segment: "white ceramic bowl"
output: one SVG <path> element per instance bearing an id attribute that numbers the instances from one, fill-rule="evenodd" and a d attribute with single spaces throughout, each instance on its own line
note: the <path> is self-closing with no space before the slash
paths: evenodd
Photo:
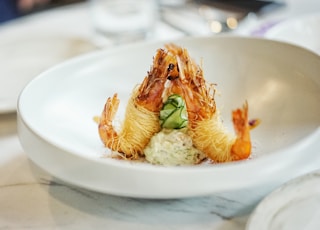
<path id="1" fill-rule="evenodd" d="M 299 230 L 303 229 L 308 230 L 318 230 L 320 225 L 319 212 L 320 214 L 320 208 L 319 204 L 320 200 L 320 171 L 310 173 L 296 178 L 286 183 L 271 193 L 261 202 L 250 216 L 246 226 L 246 230 L 254 230 L 258 229 L 263 230 Z"/>
<path id="2" fill-rule="evenodd" d="M 122 196 L 150 198 L 179 198 L 242 190 L 243 189 L 263 188 L 260 194 L 264 195 L 283 182 L 314 169 L 320 164 L 320 127 L 320 57 L 304 49 L 287 44 L 263 39 L 234 37 L 213 37 L 211 38 L 185 38 L 174 42 L 187 48 L 194 59 L 203 64 L 204 72 L 207 80 L 218 84 L 218 89 L 221 95 L 216 98 L 226 125 L 230 127 L 231 110 L 242 105 L 245 100 L 249 102 L 250 117 L 262 119 L 261 125 L 252 132 L 254 149 L 252 159 L 239 162 L 216 165 L 203 165 L 187 167 L 164 167 L 141 163 L 125 161 L 101 157 L 107 150 L 103 147 L 98 135 L 97 126 L 93 119 L 94 115 L 100 115 L 106 98 L 118 92 L 121 99 L 119 117 L 123 112 L 127 101 L 134 86 L 142 81 L 150 67 L 155 50 L 162 47 L 165 42 L 142 43 L 106 50 L 79 57 L 61 64 L 45 72 L 29 83 L 20 96 L 18 104 L 18 131 L 23 148 L 33 161 L 56 177 L 72 184 L 92 190 Z"/>

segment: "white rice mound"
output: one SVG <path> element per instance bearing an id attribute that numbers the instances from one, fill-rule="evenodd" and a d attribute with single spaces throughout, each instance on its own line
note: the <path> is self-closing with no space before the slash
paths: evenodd
<path id="1" fill-rule="evenodd" d="M 145 157 L 148 162 L 153 164 L 160 165 L 170 166 L 187 165 L 193 165 L 201 163 L 206 157 L 204 153 L 194 147 L 192 141 L 191 137 L 186 133 L 186 129 L 178 129 L 180 130 L 172 129 L 162 129 L 160 132 L 154 135 L 147 146 L 144 150 Z"/>

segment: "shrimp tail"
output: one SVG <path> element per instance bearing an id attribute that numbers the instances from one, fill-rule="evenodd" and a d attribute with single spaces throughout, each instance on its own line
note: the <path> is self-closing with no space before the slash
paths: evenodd
<path id="1" fill-rule="evenodd" d="M 119 106 L 120 101 L 117 96 L 117 94 L 114 94 L 113 98 L 109 97 L 106 102 L 102 113 L 100 119 L 98 127 L 100 137 L 105 146 L 108 147 L 113 150 L 118 149 L 119 144 L 119 140 L 118 135 L 114 128 L 112 123 Z"/>
<path id="2" fill-rule="evenodd" d="M 249 103 L 245 102 L 242 108 L 237 109 L 232 112 L 232 116 L 233 124 L 236 136 L 235 142 L 232 146 L 231 151 L 232 160 L 237 161 L 235 160 L 240 160 L 245 159 L 249 157 L 251 153 L 251 148 L 252 148 L 251 144 L 250 133 L 250 125 L 248 119 L 248 104 Z"/>

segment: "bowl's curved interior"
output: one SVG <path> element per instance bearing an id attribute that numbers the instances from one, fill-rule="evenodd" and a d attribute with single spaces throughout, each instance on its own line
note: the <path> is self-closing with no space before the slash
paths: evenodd
<path id="1" fill-rule="evenodd" d="M 304 49 L 287 44 L 263 39 L 231 37 L 216 37 L 214 38 L 191 38 L 174 41 L 176 44 L 187 48 L 194 59 L 203 66 L 205 76 L 208 82 L 217 83 L 217 91 L 216 100 L 225 124 L 232 133 L 231 111 L 240 106 L 247 100 L 249 105 L 249 117 L 258 118 L 263 122 L 252 132 L 253 147 L 253 160 L 241 162 L 249 164 L 266 155 L 278 154 L 283 149 L 302 141 L 317 130 L 320 124 L 320 77 L 320 57 Z M 107 98 L 117 92 L 121 101 L 117 120 L 121 120 L 128 99 L 133 88 L 142 81 L 152 63 L 152 59 L 157 49 L 163 47 L 163 42 L 155 42 L 121 47 L 114 49 L 97 52 L 74 59 L 48 70 L 35 79 L 23 90 L 18 103 L 18 113 L 26 127 L 43 140 L 69 154 L 73 154 L 86 159 L 91 159 L 102 164 L 125 164 L 135 168 L 135 164 L 128 164 L 112 159 L 101 158 L 107 151 L 102 145 L 98 134 L 97 125 L 93 120 L 93 116 L 100 115 Z M 232 167 L 228 167 L 224 172 L 232 177 L 238 173 L 230 174 Z M 194 167 L 195 171 L 203 167 Z M 285 159 L 281 164 L 287 164 Z M 290 159 L 290 155 L 284 158 Z M 59 162 L 55 162 L 60 168 Z"/>

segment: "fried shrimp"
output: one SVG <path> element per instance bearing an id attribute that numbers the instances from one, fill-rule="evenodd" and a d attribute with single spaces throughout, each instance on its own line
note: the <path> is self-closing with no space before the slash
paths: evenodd
<path id="1" fill-rule="evenodd" d="M 162 96 L 165 88 L 165 83 L 172 70 L 169 65 L 173 62 L 173 57 L 163 50 L 159 48 L 153 60 L 153 65 L 141 84 L 134 89 L 126 109 L 124 121 L 119 132 L 116 131 L 113 125 L 113 121 L 120 102 L 116 93 L 112 98 L 108 98 L 105 105 L 100 119 L 98 128 L 100 137 L 105 146 L 113 151 L 121 153 L 124 158 L 133 159 L 138 159 L 143 156 L 143 150 L 150 140 L 152 136 L 160 130 L 159 113 L 163 104 Z"/>
<path id="2" fill-rule="evenodd" d="M 179 95 L 185 99 L 188 116 L 188 133 L 191 137 L 195 147 L 204 153 L 215 162 L 224 162 L 241 160 L 249 157 L 251 153 L 250 126 L 248 120 L 248 106 L 247 101 L 243 107 L 232 112 L 232 116 L 235 132 L 235 134 L 228 132 L 224 126 L 220 118 L 219 113 L 214 100 L 215 86 L 205 81 L 201 67 L 194 62 L 190 57 L 187 50 L 172 44 L 170 44 L 165 47 L 176 56 L 177 62 L 176 68 L 179 76 L 169 79 L 171 80 L 170 93 Z"/>
<path id="3" fill-rule="evenodd" d="M 198 163 L 194 159 L 202 160 L 208 158 L 217 163 L 247 159 L 251 153 L 251 143 L 250 130 L 258 124 L 258 120 L 248 121 L 248 102 L 244 103 L 243 107 L 232 111 L 232 120 L 235 132 L 230 134 L 224 126 L 215 102 L 215 85 L 207 82 L 204 77 L 202 69 L 189 55 L 187 50 L 172 44 L 167 44 L 164 49 L 157 50 L 152 66 L 141 84 L 134 88 L 126 108 L 124 120 L 120 130 L 116 130 L 113 123 L 120 102 L 117 95 L 108 98 L 99 121 L 99 135 L 105 146 L 115 152 L 119 153 L 124 158 L 134 160 L 142 158 L 150 162 L 150 159 L 156 159 L 157 164 L 167 164 L 166 158 L 170 159 L 170 164 L 178 165 L 182 162 L 175 159 L 188 159 L 186 154 L 190 154 L 183 149 L 181 157 L 177 157 L 176 150 L 170 152 L 163 148 L 163 142 L 153 137 L 160 137 L 164 129 L 170 129 L 170 133 L 180 133 L 177 129 L 184 128 L 185 132 L 192 141 L 191 146 L 197 148 L 191 162 Z"/>

